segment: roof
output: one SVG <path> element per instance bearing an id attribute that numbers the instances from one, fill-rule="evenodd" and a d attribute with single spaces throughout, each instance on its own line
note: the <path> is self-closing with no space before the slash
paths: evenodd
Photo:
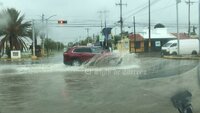
<path id="1" fill-rule="evenodd" d="M 190 38 L 187 33 L 179 33 L 180 40 L 181 39 L 189 39 Z M 170 33 L 173 35 L 177 38 L 177 36 L 178 38 L 177 33 Z"/>
<path id="2" fill-rule="evenodd" d="M 130 34 L 129 37 L 130 40 L 143 41 L 144 40 L 143 36 L 139 35 L 141 34 L 137 34 L 133 35 L 135 34 Z M 136 37 L 135 38 L 135 36 L 136 36 Z"/>

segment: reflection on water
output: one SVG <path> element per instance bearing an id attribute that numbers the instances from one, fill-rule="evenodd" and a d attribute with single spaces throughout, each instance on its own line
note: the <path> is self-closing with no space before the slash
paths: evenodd
<path id="1" fill-rule="evenodd" d="M 29 84 L 27 84 L 27 78 L 23 76 L 25 75 L 22 75 L 18 76 L 1 76 L 0 79 L 0 106 L 5 109 L 8 110 L 18 110 L 16 111 L 23 109 L 24 104 L 25 104 L 29 103 L 32 99 L 31 90 L 33 90 L 33 87 Z"/>
<path id="2" fill-rule="evenodd" d="M 92 88 L 92 84 L 88 81 L 87 75 L 84 75 L 84 73 L 78 73 L 80 74 L 73 75 L 69 75 L 65 76 L 65 81 L 69 90 L 82 90 Z"/>
<path id="3" fill-rule="evenodd" d="M 171 103 L 169 99 L 179 88 L 188 88 L 195 89 L 196 82 L 190 83 L 190 81 L 196 79 L 196 75 L 189 76 L 191 80 L 186 82 L 185 79 L 188 79 L 188 75 L 175 76 L 172 78 L 164 78 L 145 80 L 138 80 L 135 74 L 130 74 L 127 76 L 120 76 L 120 73 L 115 75 L 110 73 L 104 73 L 104 75 L 89 75 L 85 73 L 79 72 L 75 72 L 63 71 L 65 72 L 45 73 L 39 75 L 31 74 L 8 75 L 0 76 L 0 108 L 3 113 L 70 113 L 92 113 L 96 112 L 103 113 L 125 113 L 136 112 L 145 113 L 151 111 L 152 113 L 156 112 L 169 113 L 176 112 Z M 197 97 L 198 94 L 196 90 L 191 90 L 192 94 L 194 94 L 194 101 L 193 105 L 197 106 L 200 101 Z M 196 107 L 196 111 L 198 111 L 199 107 Z M 191 73 L 197 73 L 195 72 L 191 71 Z"/>
<path id="4" fill-rule="evenodd" d="M 62 101 L 63 97 L 62 92 L 64 86 L 62 76 L 59 76 L 55 73 L 48 74 L 50 73 L 46 74 L 42 74 L 38 75 L 31 74 L 15 75 L 1 75 L 0 78 L 0 111 L 3 113 L 54 113 L 60 109 L 60 107 L 65 110 L 65 101 Z M 63 106 L 61 105 L 57 107 L 54 105 L 60 105 L 58 104 L 63 104 Z"/>

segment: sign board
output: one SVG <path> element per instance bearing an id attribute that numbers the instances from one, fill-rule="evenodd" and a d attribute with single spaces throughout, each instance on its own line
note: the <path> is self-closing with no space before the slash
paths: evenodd
<path id="1" fill-rule="evenodd" d="M 89 47 L 93 46 L 93 44 L 91 43 L 87 43 L 88 48 Z"/>
<path id="2" fill-rule="evenodd" d="M 125 49 L 128 49 L 129 47 L 129 43 L 127 42 L 123 43 L 126 45 L 124 45 Z"/>
<path id="3" fill-rule="evenodd" d="M 161 42 L 159 41 L 155 41 L 155 45 L 156 47 L 160 47 L 161 46 Z"/>
<path id="4" fill-rule="evenodd" d="M 103 42 L 105 37 L 100 33 L 99 37 L 99 41 L 102 42 Z"/>
<path id="5" fill-rule="evenodd" d="M 17 50 L 13 50 L 12 52 L 11 50 L 11 59 L 17 59 L 21 58 L 21 51 Z"/>

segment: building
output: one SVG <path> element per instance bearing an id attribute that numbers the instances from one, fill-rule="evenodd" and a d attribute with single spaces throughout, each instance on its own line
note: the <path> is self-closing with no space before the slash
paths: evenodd
<path id="1" fill-rule="evenodd" d="M 175 36 L 170 33 L 168 33 L 167 28 L 156 28 L 152 30 L 151 31 L 151 36 L 150 40 L 151 44 L 151 51 L 161 51 L 161 47 L 170 40 L 177 39 L 176 36 Z M 149 31 L 150 30 L 146 29 L 144 31 L 139 34 L 144 38 L 144 51 L 148 51 L 149 49 L 148 50 L 149 43 L 148 45 L 149 39 Z"/>
<path id="2" fill-rule="evenodd" d="M 134 53 L 143 52 L 148 52 L 149 48 L 149 31 L 148 29 L 144 29 L 144 31 L 136 34 L 135 35 L 132 33 L 128 35 L 130 36 L 124 38 L 118 42 L 117 47 L 119 51 L 126 52 Z M 177 39 L 177 33 L 169 33 L 167 30 L 167 28 L 156 28 L 152 30 L 151 31 L 151 36 L 150 40 L 151 44 L 151 52 L 157 52 L 161 51 L 161 47 L 166 43 L 171 40 Z M 191 38 L 185 33 L 179 33 L 180 39 L 186 39 Z"/>
<path id="3" fill-rule="evenodd" d="M 188 34 L 186 33 L 179 33 L 179 38 L 182 39 L 189 39 L 190 38 Z M 178 37 L 177 33 L 170 33 L 176 37 Z M 191 36 L 191 38 L 192 38 L 192 37 Z"/>
<path id="4" fill-rule="evenodd" d="M 139 34 L 135 34 L 135 35 L 131 33 L 129 36 L 130 44 L 130 52 L 133 53 L 134 52 L 135 53 L 140 52 L 144 52 L 144 38 Z"/>
<path id="5" fill-rule="evenodd" d="M 122 38 L 119 42 L 118 40 L 117 46 L 116 44 L 118 50 L 121 52 L 129 52 L 130 47 L 129 42 L 130 41 L 128 37 L 123 37 L 123 40 Z"/>

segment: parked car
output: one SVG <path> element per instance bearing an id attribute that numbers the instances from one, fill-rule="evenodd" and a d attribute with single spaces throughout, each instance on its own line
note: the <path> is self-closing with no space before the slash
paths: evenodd
<path id="1" fill-rule="evenodd" d="M 181 55 L 186 54 L 190 55 L 189 54 L 195 55 L 199 54 L 199 40 L 197 39 L 182 39 L 180 40 L 179 41 L 179 54 Z M 178 53 L 178 41 L 176 40 L 172 40 L 168 42 L 162 46 L 161 56 L 162 54 L 162 56 L 165 55 L 177 55 Z"/>
<path id="2" fill-rule="evenodd" d="M 77 46 L 79 47 L 74 47 L 70 48 L 65 52 L 64 52 L 63 56 L 64 64 L 68 65 L 77 66 L 81 65 L 84 62 L 88 61 L 93 57 L 98 54 L 102 54 L 103 53 L 103 49 L 100 47 L 91 47 L 81 46 Z"/>

